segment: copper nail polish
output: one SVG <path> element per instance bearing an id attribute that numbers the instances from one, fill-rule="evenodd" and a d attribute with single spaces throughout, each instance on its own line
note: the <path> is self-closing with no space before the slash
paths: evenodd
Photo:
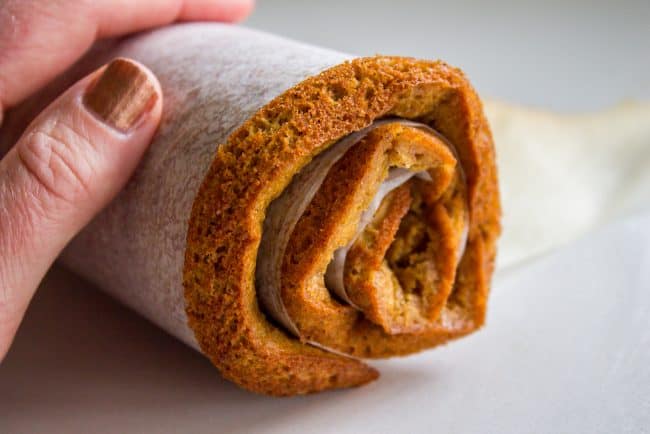
<path id="1" fill-rule="evenodd" d="M 107 124 L 116 129 L 125 132 L 132 128 L 142 116 L 146 112 L 151 109 L 157 98 L 157 92 L 148 75 L 135 63 L 127 59 L 118 58 L 112 61 L 93 85 L 91 85 L 82 99 L 85 105 Z"/>

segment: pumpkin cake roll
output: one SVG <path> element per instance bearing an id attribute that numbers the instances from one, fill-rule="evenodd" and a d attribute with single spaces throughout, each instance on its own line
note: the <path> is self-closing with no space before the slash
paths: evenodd
<path id="1" fill-rule="evenodd" d="M 499 229 L 500 210 L 493 142 L 479 99 L 461 71 L 442 62 L 383 56 L 356 58 L 239 27 L 215 24 L 186 24 L 138 35 L 90 58 L 96 66 L 118 56 L 135 59 L 150 67 L 160 80 L 164 95 L 164 117 L 155 139 L 126 189 L 66 248 L 62 262 L 208 357 L 226 378 L 247 389 L 271 395 L 290 395 L 361 385 L 378 378 L 378 373 L 363 360 L 404 355 L 430 348 L 475 331 L 483 324 Z"/>

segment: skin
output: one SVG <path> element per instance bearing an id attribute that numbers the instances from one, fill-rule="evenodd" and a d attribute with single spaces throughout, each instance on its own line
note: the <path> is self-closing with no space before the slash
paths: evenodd
<path id="1" fill-rule="evenodd" d="M 33 295 L 44 275 L 64 247 L 123 187 L 149 143 L 159 123 L 163 101 L 159 84 L 151 72 L 139 65 L 153 84 L 159 97 L 133 128 L 125 133 L 115 130 L 88 111 L 81 101 L 84 93 L 102 72 L 101 68 L 75 84 L 37 116 L 0 162 L 0 361 L 4 358 Z M 0 127 L 5 113 L 46 85 L 75 62 L 99 39 L 119 36 L 178 21 L 207 20 L 234 22 L 244 19 L 253 8 L 253 0 L 153 0 L 145 2 L 126 0 L 0 0 Z M 0 129 L 0 135 L 12 133 Z"/>

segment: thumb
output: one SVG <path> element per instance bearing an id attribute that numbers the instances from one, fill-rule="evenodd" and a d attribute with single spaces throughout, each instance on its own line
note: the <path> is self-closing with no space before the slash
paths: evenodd
<path id="1" fill-rule="evenodd" d="M 159 83 L 150 71 L 136 62 L 125 59 L 116 60 L 77 83 L 46 109 L 28 128 L 13 148 L 0 162 L 0 361 L 6 353 L 35 289 L 54 260 L 69 241 L 101 209 L 109 202 L 126 183 L 155 132 L 161 116 L 162 96 Z"/>

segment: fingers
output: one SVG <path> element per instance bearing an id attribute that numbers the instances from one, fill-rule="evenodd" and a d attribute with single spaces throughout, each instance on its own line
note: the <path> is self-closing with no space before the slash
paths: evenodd
<path id="1" fill-rule="evenodd" d="M 254 0 L 151 0 L 147 1 L 115 0 L 0 0 L 0 114 L 2 104 L 5 110 L 17 103 L 65 70 L 87 50 L 97 38 L 121 35 L 177 21 L 199 20 L 237 21 L 246 17 L 252 9 Z"/>
<path id="2" fill-rule="evenodd" d="M 70 240 L 125 184 L 154 134 L 161 116 L 162 94 L 156 78 L 143 66 L 125 59 L 119 59 L 77 83 L 52 104 L 29 126 L 13 148 L 0 163 L 0 360 L 4 356 L 36 287 L 55 258 Z"/>

